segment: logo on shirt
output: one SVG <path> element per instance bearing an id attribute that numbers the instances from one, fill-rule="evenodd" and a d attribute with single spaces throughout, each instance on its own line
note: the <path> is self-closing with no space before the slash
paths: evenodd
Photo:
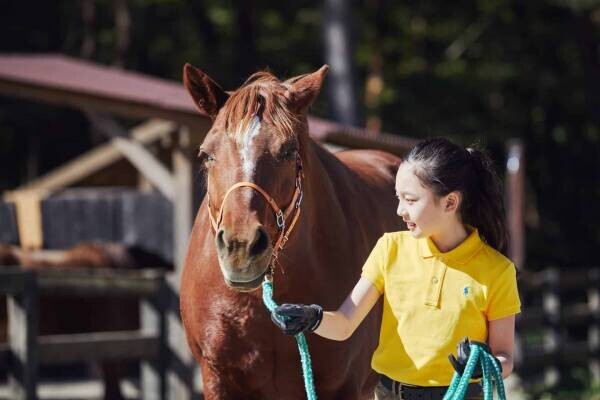
<path id="1" fill-rule="evenodd" d="M 463 294 L 466 298 L 468 296 L 471 290 L 472 289 L 468 286 L 465 286 L 463 289 Z"/>

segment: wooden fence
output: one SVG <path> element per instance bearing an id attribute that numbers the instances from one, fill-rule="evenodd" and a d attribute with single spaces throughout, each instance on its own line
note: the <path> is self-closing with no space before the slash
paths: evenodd
<path id="1" fill-rule="evenodd" d="M 171 301 L 163 270 L 88 270 L 84 269 L 25 271 L 16 267 L 0 269 L 0 292 L 8 296 L 8 314 L 9 322 L 8 343 L 0 344 L 0 369 L 8 370 L 11 393 L 14 399 L 37 399 L 36 390 L 38 375 L 38 366 L 78 362 L 93 360 L 97 361 L 123 359 L 142 361 L 142 379 L 141 390 L 144 399 L 165 399 L 167 392 L 167 369 L 178 375 L 177 360 L 169 352 L 167 344 L 167 332 L 166 313 L 168 305 Z M 38 300 L 41 294 L 67 294 L 75 296 L 131 297 L 140 299 L 141 329 L 136 331 L 123 331 L 44 336 L 38 336 L 39 305 Z"/>
<path id="2" fill-rule="evenodd" d="M 522 273 L 519 279 L 519 284 L 523 305 L 522 312 L 517 318 L 517 336 L 515 356 L 516 372 L 522 377 L 524 382 L 537 382 L 547 389 L 556 386 L 571 368 L 580 367 L 588 370 L 590 380 L 600 381 L 600 267 L 588 268 L 549 268 L 537 273 Z"/>

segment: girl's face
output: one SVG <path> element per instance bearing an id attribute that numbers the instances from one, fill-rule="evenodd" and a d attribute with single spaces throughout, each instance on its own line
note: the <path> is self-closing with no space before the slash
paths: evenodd
<path id="1" fill-rule="evenodd" d="M 433 193 L 431 189 L 424 187 L 419 179 L 414 172 L 414 165 L 404 161 L 400 166 L 396 178 L 395 190 L 399 201 L 397 213 L 405 222 L 413 237 L 418 238 L 434 236 L 445 230 L 446 225 L 449 220 L 449 213 L 444 210 L 444 199 L 437 196 Z"/>

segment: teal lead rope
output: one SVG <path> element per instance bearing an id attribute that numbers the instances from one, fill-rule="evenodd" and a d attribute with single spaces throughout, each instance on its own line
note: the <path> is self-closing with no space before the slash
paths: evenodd
<path id="1" fill-rule="evenodd" d="M 470 356 L 462 376 L 455 372 L 452 380 L 443 400 L 461 400 L 465 398 L 470 379 L 478 362 L 482 364 L 483 377 L 482 380 L 483 384 L 484 400 L 493 400 L 493 390 L 495 382 L 499 400 L 506 400 L 506 397 L 501 370 L 494 360 L 493 356 L 488 353 L 481 347 L 475 344 L 470 344 Z M 305 388 L 308 400 L 316 400 L 317 398 L 314 386 L 311 360 L 306 339 L 303 333 L 295 335 L 300 354 Z M 271 313 L 277 306 L 273 299 L 273 286 L 271 281 L 265 279 L 262 285 L 263 291 L 263 302 Z"/>
<path id="2" fill-rule="evenodd" d="M 300 333 L 295 336 L 298 346 L 300 354 L 303 375 L 305 388 L 308 400 L 316 400 L 317 398 L 314 386 L 311 360 L 306 339 L 303 333 Z M 273 284 L 265 278 L 262 285 L 263 291 L 263 302 L 271 313 L 277 306 L 273 299 Z"/>
<path id="3" fill-rule="evenodd" d="M 470 356 L 462 376 L 455 372 L 448 390 L 443 399 L 444 400 L 461 400 L 465 397 L 471 377 L 478 362 L 482 365 L 482 376 L 484 400 L 493 400 L 493 388 L 495 382 L 499 400 L 506 400 L 506 397 L 501 370 L 495 361 L 493 356 L 488 353 L 480 346 L 476 344 L 470 344 Z"/>

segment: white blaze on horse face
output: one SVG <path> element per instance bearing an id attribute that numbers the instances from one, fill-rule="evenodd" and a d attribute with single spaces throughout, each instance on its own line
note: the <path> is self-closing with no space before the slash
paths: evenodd
<path id="1" fill-rule="evenodd" d="M 261 128 L 260 120 L 256 115 L 251 121 L 247 130 L 242 136 L 242 144 L 239 149 L 242 165 L 242 169 L 245 181 L 252 181 L 255 167 L 255 160 L 252 159 L 252 155 L 254 147 L 253 144 L 253 139 L 257 136 Z"/>

